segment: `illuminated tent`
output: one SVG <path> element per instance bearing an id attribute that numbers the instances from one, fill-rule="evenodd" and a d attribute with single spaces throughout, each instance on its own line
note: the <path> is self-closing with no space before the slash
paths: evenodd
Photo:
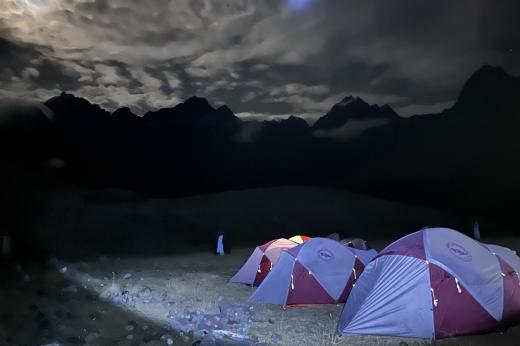
<path id="1" fill-rule="evenodd" d="M 252 254 L 246 262 L 230 281 L 236 283 L 244 283 L 250 285 L 258 286 L 269 273 L 278 261 L 282 251 L 292 248 L 298 244 L 293 241 L 283 238 L 278 238 L 255 248 Z"/>
<path id="2" fill-rule="evenodd" d="M 307 236 L 301 235 L 296 235 L 288 239 L 299 244 L 301 244 L 313 238 Z"/>
<path id="3" fill-rule="evenodd" d="M 343 335 L 356 335 L 363 334 L 429 338 L 438 339 L 459 335 L 477 334 L 499 330 L 511 323 L 520 313 L 519 284 L 518 274 L 499 256 L 495 255 L 482 244 L 456 231 L 445 228 L 427 228 L 411 234 L 398 240 L 390 245 L 368 264 L 356 283 L 345 304 L 339 320 L 337 331 Z"/>
<path id="4" fill-rule="evenodd" d="M 314 238 L 283 252 L 277 264 L 249 299 L 250 303 L 262 303 L 286 305 L 309 304 L 332 304 L 344 302 L 356 280 L 369 260 L 377 254 L 374 250 L 368 251 L 358 250 L 342 246 L 339 242 L 326 238 Z M 358 253 L 363 253 L 363 256 L 358 256 Z"/>

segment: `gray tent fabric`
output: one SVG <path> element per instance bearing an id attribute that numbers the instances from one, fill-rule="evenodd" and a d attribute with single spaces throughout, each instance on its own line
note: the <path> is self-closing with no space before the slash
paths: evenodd
<path id="1" fill-rule="evenodd" d="M 340 241 L 340 235 L 337 233 L 333 233 L 329 235 L 328 234 L 327 238 L 337 241 Z"/>
<path id="2" fill-rule="evenodd" d="M 340 240 L 340 243 L 345 246 L 354 248 L 356 249 L 367 250 L 367 245 L 366 241 L 360 238 L 344 238 Z"/>

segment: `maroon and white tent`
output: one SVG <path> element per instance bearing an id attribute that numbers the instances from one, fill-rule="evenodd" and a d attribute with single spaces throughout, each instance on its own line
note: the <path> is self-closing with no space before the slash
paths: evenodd
<path id="1" fill-rule="evenodd" d="M 338 324 L 338 332 L 343 335 L 357 335 L 361 334 L 417 337 L 437 339 L 460 335 L 477 334 L 502 330 L 518 322 L 520 315 L 520 282 L 518 273 L 520 262 L 514 253 L 506 249 L 490 245 L 485 245 L 456 231 L 445 228 L 431 228 L 418 231 L 400 239 L 387 247 L 374 259 L 369 263 L 357 281 L 346 302 Z"/>
<path id="2" fill-rule="evenodd" d="M 339 242 L 326 238 L 312 238 L 306 242 L 283 252 L 276 266 L 249 299 L 251 303 L 277 304 L 281 305 L 334 304 L 344 302 L 351 290 L 353 285 L 367 263 L 378 253 L 374 250 L 367 251 L 344 247 Z"/>
<path id="3" fill-rule="evenodd" d="M 245 263 L 230 281 L 236 283 L 242 283 L 250 285 L 257 286 L 263 281 L 277 263 L 282 251 L 292 248 L 299 244 L 295 242 L 284 238 L 279 238 L 268 242 L 255 248 L 252 254 Z"/>

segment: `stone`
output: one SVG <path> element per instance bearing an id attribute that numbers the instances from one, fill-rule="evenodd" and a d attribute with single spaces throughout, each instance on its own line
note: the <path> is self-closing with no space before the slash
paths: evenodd
<path id="1" fill-rule="evenodd" d="M 271 341 L 274 343 L 278 343 L 282 341 L 282 336 L 278 333 L 273 333 L 271 336 Z"/>

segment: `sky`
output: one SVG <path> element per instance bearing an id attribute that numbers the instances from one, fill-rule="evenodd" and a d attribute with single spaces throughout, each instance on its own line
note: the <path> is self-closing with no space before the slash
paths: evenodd
<path id="1" fill-rule="evenodd" d="M 44 100 L 65 90 L 111 110 L 127 105 L 139 115 L 154 109 L 172 106 L 193 95 L 205 97 L 214 105 L 226 104 L 240 117 L 267 119 L 296 115 L 311 120 L 323 114 L 347 95 L 359 96 L 370 103 L 389 104 L 402 116 L 439 111 L 452 105 L 466 79 L 483 64 L 499 65 L 512 74 L 520 74 L 520 26 L 517 19 L 520 9 L 520 0 L 438 0 L 434 1 L 398 0 L 140 0 L 1 0 L 0 5 L 0 99 Z"/>

